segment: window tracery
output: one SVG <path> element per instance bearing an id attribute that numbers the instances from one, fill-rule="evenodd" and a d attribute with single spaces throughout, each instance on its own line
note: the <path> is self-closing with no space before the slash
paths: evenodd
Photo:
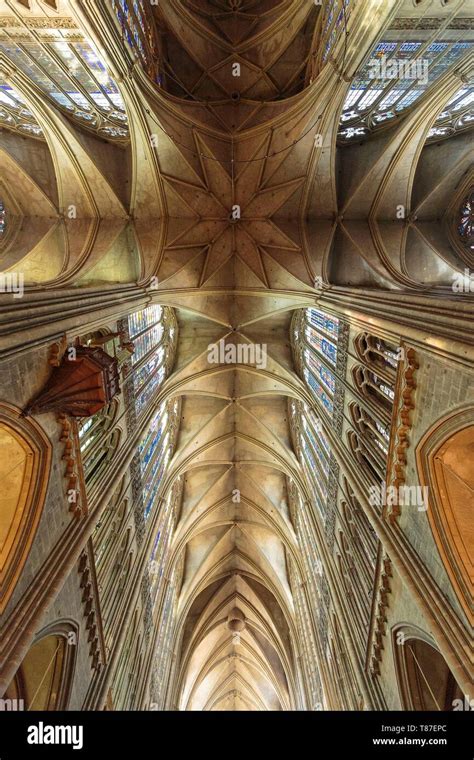
<path id="1" fill-rule="evenodd" d="M 321 39 L 322 55 L 322 62 L 325 63 L 336 46 L 339 40 L 346 31 L 347 24 L 354 6 L 351 0 L 333 0 L 325 4 L 324 15 L 322 22 L 322 35 Z"/>
<path id="2" fill-rule="evenodd" d="M 137 417 L 144 410 L 158 390 L 171 369 L 176 349 L 177 333 L 176 320 L 171 310 L 157 305 L 152 305 L 131 315 L 128 319 L 128 331 L 130 339 L 134 343 L 134 348 L 130 363 L 130 370 L 125 381 L 130 387 L 130 391 L 133 395 L 135 410 Z"/>
<path id="3" fill-rule="evenodd" d="M 474 252 L 474 190 L 471 190 L 462 202 L 458 214 L 458 220 L 457 231 L 462 244 Z"/>
<path id="4" fill-rule="evenodd" d="M 118 410 L 118 404 L 115 400 L 91 417 L 82 419 L 78 425 L 79 443 L 86 485 L 90 487 L 92 483 L 96 481 L 112 457 L 118 446 L 121 431 L 112 429 Z"/>
<path id="5" fill-rule="evenodd" d="M 331 417 L 334 412 L 334 399 L 336 391 L 336 379 L 337 351 L 340 320 L 314 308 L 310 308 L 296 315 L 292 328 L 292 343 L 295 360 L 300 372 L 317 401 L 318 406 L 324 407 L 326 413 Z"/>
<path id="6" fill-rule="evenodd" d="M 7 221 L 7 216 L 5 207 L 3 202 L 1 200 L 0 202 L 0 236 L 1 236 L 5 233 L 6 229 Z"/>
<path id="7" fill-rule="evenodd" d="M 144 519 L 148 519 L 157 500 L 161 484 L 174 449 L 178 430 L 179 410 L 179 400 L 170 400 L 161 404 L 151 421 L 147 431 L 140 441 L 138 448 L 142 486 L 141 495 Z"/>
<path id="8" fill-rule="evenodd" d="M 331 451 L 329 441 L 314 411 L 300 402 L 290 401 L 290 421 L 296 453 L 301 462 L 313 497 L 320 514 L 324 517 L 326 513 L 327 490 L 330 467 Z"/>
<path id="9" fill-rule="evenodd" d="M 437 80 L 465 54 L 472 48 L 472 43 L 462 38 L 455 42 L 447 35 L 445 39 L 437 32 L 433 40 L 413 39 L 409 41 L 393 40 L 390 36 L 376 44 L 369 58 L 356 75 L 351 85 L 343 107 L 338 136 L 341 144 L 365 137 L 378 128 L 391 121 L 414 105 Z"/>
<path id="10" fill-rule="evenodd" d="M 155 538 L 149 560 L 148 570 L 150 579 L 150 593 L 153 609 L 155 609 L 159 598 L 164 576 L 164 571 L 169 555 L 173 534 L 177 519 L 181 497 L 181 481 L 178 479 L 170 490 L 162 506 Z"/>
<path id="11" fill-rule="evenodd" d="M 427 136 L 427 142 L 433 142 L 451 135 L 471 128 L 474 122 L 474 88 L 468 84 L 463 84 L 453 96 L 449 100 L 446 105 L 437 117 Z"/>
<path id="12" fill-rule="evenodd" d="M 19 91 L 8 84 L 0 80 L 0 126 L 5 127 L 20 134 L 38 139 L 44 139 L 44 133 L 22 95 Z"/>
<path id="13" fill-rule="evenodd" d="M 185 563 L 184 552 L 176 562 L 164 594 L 163 603 L 158 618 L 160 622 L 156 642 L 155 651 L 156 663 L 152 678 L 152 696 L 155 703 L 160 709 L 164 709 L 164 704 L 169 673 L 171 666 L 173 653 L 171 648 L 179 596 L 182 584 Z M 178 493 L 180 498 L 181 490 L 178 484 Z"/>
<path id="14" fill-rule="evenodd" d="M 351 545 L 356 548 L 359 556 L 361 565 L 365 568 L 365 573 L 368 578 L 373 578 L 375 570 L 379 543 L 378 537 L 366 516 L 361 506 L 347 480 L 343 478 L 342 488 L 341 519 L 346 529 L 347 536 L 350 537 Z"/>
<path id="15" fill-rule="evenodd" d="M 358 335 L 355 340 L 355 348 L 361 360 L 376 371 L 388 373 L 390 377 L 394 377 L 396 373 L 399 354 L 398 350 L 395 346 L 380 338 L 367 332 Z"/>
<path id="16" fill-rule="evenodd" d="M 135 52 L 147 74 L 153 79 L 157 79 L 157 52 L 155 26 L 148 4 L 140 0 L 113 0 L 113 8 L 121 29 L 122 37 Z"/>
<path id="17" fill-rule="evenodd" d="M 81 35 L 79 28 L 73 38 L 64 28 L 50 29 L 47 39 L 43 39 L 34 29 L 25 29 L 25 33 L 20 37 L 11 34 L 10 29 L 3 29 L 0 38 L 0 51 L 8 58 L 12 65 L 28 77 L 54 105 L 84 127 L 109 140 L 123 142 L 129 140 L 128 121 L 123 100 L 117 85 L 108 72 L 104 62 L 90 42 Z M 13 127 L 37 137 L 41 136 L 36 122 L 23 98 L 7 84 L 2 84 L 1 107 L 7 114 L 1 121 L 8 127 Z"/>
<path id="18" fill-rule="evenodd" d="M 384 410 L 388 413 L 391 413 L 395 395 L 393 387 L 386 379 L 365 367 L 358 366 L 354 368 L 353 374 L 355 385 L 362 395 L 376 403 Z"/>

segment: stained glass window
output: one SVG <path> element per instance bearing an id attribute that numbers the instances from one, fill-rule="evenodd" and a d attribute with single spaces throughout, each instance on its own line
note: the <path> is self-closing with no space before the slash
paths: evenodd
<path id="1" fill-rule="evenodd" d="M 321 402 L 328 412 L 329 414 L 333 414 L 333 404 L 332 399 L 324 390 L 321 384 L 308 369 L 304 369 L 304 377 L 317 399 Z"/>
<path id="2" fill-rule="evenodd" d="M 132 314 L 128 318 L 130 339 L 132 339 L 139 334 L 160 321 L 162 317 L 163 310 L 161 306 L 155 304 Z"/>
<path id="3" fill-rule="evenodd" d="M 337 348 L 338 334 L 340 325 L 338 319 L 315 308 L 310 308 L 302 312 L 303 316 L 297 319 L 293 328 L 293 345 L 295 356 L 300 367 L 300 371 L 315 398 L 331 416 L 334 410 L 334 396 L 336 389 L 336 378 L 335 371 L 337 360 Z"/>
<path id="4" fill-rule="evenodd" d="M 183 551 L 181 556 L 175 563 L 159 609 L 159 625 L 154 658 L 155 666 L 152 674 L 151 685 L 151 698 L 159 709 L 164 709 L 168 674 L 173 660 L 171 647 L 179 595 L 181 589 L 185 562 Z M 157 604 L 154 609 L 158 609 Z"/>
<path id="5" fill-rule="evenodd" d="M 463 84 L 456 93 L 452 96 L 438 116 L 428 134 L 427 141 L 435 141 L 472 127 L 474 120 L 474 87 L 466 84 Z"/>
<path id="6" fill-rule="evenodd" d="M 89 418 L 84 418 L 79 421 L 78 428 L 79 443 L 85 478 L 87 487 L 91 485 L 115 450 L 119 440 L 119 432 L 113 429 L 113 421 L 118 407 L 114 401 Z"/>
<path id="7" fill-rule="evenodd" d="M 345 101 L 342 114 L 339 135 L 340 141 L 344 142 L 367 135 L 376 128 L 391 120 L 411 106 L 453 65 L 472 48 L 472 43 L 464 40 L 455 41 L 438 39 L 431 41 L 421 39 L 408 41 L 382 40 L 374 47 L 368 61 L 363 65 L 353 80 Z"/>
<path id="8" fill-rule="evenodd" d="M 319 310 L 310 307 L 309 312 L 309 323 L 328 335 L 337 341 L 339 325 L 339 321 L 336 317 L 332 317 Z"/>
<path id="9" fill-rule="evenodd" d="M 8 128 L 9 130 L 16 131 L 24 135 L 40 139 L 44 139 L 44 134 L 42 129 L 37 122 L 33 114 L 27 105 L 22 95 L 15 89 L 8 84 L 0 81 L 0 126 Z"/>
<path id="10" fill-rule="evenodd" d="M 304 350 L 304 357 L 308 367 L 312 374 L 326 389 L 333 396 L 335 389 L 335 376 L 323 363 L 317 356 L 308 349 Z"/>
<path id="11" fill-rule="evenodd" d="M 324 571 L 315 537 L 315 532 L 311 512 L 301 498 L 299 493 L 289 480 L 290 507 L 292 518 L 300 549 L 302 567 L 307 593 L 302 593 L 303 585 L 295 583 L 296 567 L 289 566 L 289 577 L 295 603 L 297 616 L 300 620 L 300 625 L 303 636 L 303 653 L 307 658 L 306 664 L 308 676 L 313 688 L 314 709 L 322 709 L 322 692 L 317 667 L 318 660 L 315 648 L 313 620 L 318 618 L 322 599 L 322 587 Z"/>
<path id="12" fill-rule="evenodd" d="M 471 191 L 469 195 L 465 198 L 460 207 L 459 214 L 458 232 L 461 240 L 464 244 L 472 250 L 474 250 L 474 191 Z"/>
<path id="13" fill-rule="evenodd" d="M 331 451 L 329 442 L 324 432 L 322 424 L 314 412 L 308 405 L 297 402 L 290 402 L 290 418 L 293 431 L 297 431 L 295 435 L 295 441 L 312 495 L 314 502 L 323 517 L 326 511 L 327 484 L 330 468 Z"/>
<path id="14" fill-rule="evenodd" d="M 145 409 L 160 387 L 166 375 L 166 367 L 169 362 L 170 355 L 174 352 L 175 340 L 175 324 L 170 312 L 157 305 L 153 305 L 128 316 L 128 329 L 130 338 L 134 346 L 134 351 L 131 358 L 132 370 L 125 381 L 133 386 L 133 393 L 135 400 L 135 409 L 138 416 Z"/>
<path id="15" fill-rule="evenodd" d="M 149 561 L 150 592 L 153 609 L 155 607 L 158 599 L 164 572 L 165 566 L 169 556 L 169 550 L 176 521 L 178 500 L 181 498 L 181 490 L 179 478 L 170 490 L 166 499 L 162 505 L 159 517 L 158 526 Z"/>
<path id="16" fill-rule="evenodd" d="M 60 29 L 55 29 L 47 43 L 32 32 L 30 37 L 20 40 L 10 38 L 7 30 L 0 41 L 0 50 L 16 68 L 23 72 L 58 107 L 84 126 L 106 138 L 123 141 L 128 139 L 127 117 L 123 101 L 117 86 L 109 74 L 104 63 L 97 52 L 85 38 L 81 40 L 72 40 L 67 38 Z M 8 99 L 11 119 L 15 120 L 15 114 L 10 110 L 20 107 L 8 87 L 3 86 L 3 102 Z M 22 126 L 22 130 L 33 132 L 35 126 L 33 121 L 27 121 L 28 127 Z"/>
<path id="17" fill-rule="evenodd" d="M 340 38 L 346 31 L 346 27 L 352 11 L 353 3 L 349 0 L 329 0 L 325 4 L 325 13 L 322 23 L 322 36 L 321 40 L 322 54 L 322 61 L 326 62 L 331 52 L 336 46 Z"/>
<path id="18" fill-rule="evenodd" d="M 113 0 L 113 7 L 120 26 L 123 38 L 134 51 L 140 60 L 144 69 L 150 77 L 156 78 L 157 72 L 156 62 L 159 58 L 156 54 L 155 29 L 153 18 L 149 9 L 149 4 L 139 0 Z"/>
<path id="19" fill-rule="evenodd" d="M 308 324 L 305 331 L 305 334 L 311 347 L 315 349 L 318 353 L 333 365 L 336 365 L 337 353 L 337 348 L 333 343 L 311 327 Z"/>
<path id="20" fill-rule="evenodd" d="M 6 212 L 5 208 L 4 203 L 0 201 L 0 236 L 3 235 L 6 229 Z"/>
<path id="21" fill-rule="evenodd" d="M 161 404 L 151 421 L 146 432 L 139 443 L 138 450 L 142 483 L 142 492 L 143 510 L 145 521 L 149 517 L 158 497 L 164 474 L 174 449 L 177 427 L 178 402 L 174 400 Z"/>
<path id="22" fill-rule="evenodd" d="M 295 606 L 295 614 L 298 629 L 301 633 L 301 651 L 304 668 L 308 682 L 311 701 L 310 710 L 321 710 L 323 705 L 323 699 L 318 667 L 318 657 L 314 635 L 314 631 L 308 607 L 308 602 L 303 590 L 303 585 L 300 578 L 296 573 L 296 569 L 289 558 L 288 565 L 288 570 L 290 585 Z M 298 538 L 302 548 L 301 555 L 307 558 L 304 547 L 304 542 L 298 529 Z M 305 577 L 314 579 L 314 573 L 309 572 Z"/>
<path id="23" fill-rule="evenodd" d="M 148 329 L 137 337 L 133 339 L 135 350 L 133 354 L 132 361 L 134 365 L 140 362 L 145 356 L 149 354 L 152 349 L 159 344 L 163 334 L 163 327 L 161 323 L 157 323 L 157 324 Z"/>
<path id="24" fill-rule="evenodd" d="M 154 498 L 157 493 L 169 454 L 168 455 L 169 433 L 164 433 L 168 427 L 169 417 L 166 403 L 161 405 L 151 422 L 147 432 L 138 447 L 140 456 L 140 467 L 142 475 L 142 491 L 145 517 L 148 517 L 152 507 Z"/>

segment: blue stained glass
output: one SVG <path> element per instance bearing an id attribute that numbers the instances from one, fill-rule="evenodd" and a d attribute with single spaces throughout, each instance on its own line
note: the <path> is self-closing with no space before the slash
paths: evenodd
<path id="1" fill-rule="evenodd" d="M 320 354 L 331 362 L 335 367 L 337 356 L 337 351 L 336 346 L 309 326 L 307 326 L 305 333 L 311 346 L 317 350 Z"/>
<path id="2" fill-rule="evenodd" d="M 315 452 L 323 470 L 325 476 L 327 477 L 329 473 L 329 463 L 327 455 L 325 450 L 316 439 L 310 427 L 303 417 L 303 423 L 305 431 L 314 452 Z"/>
<path id="3" fill-rule="evenodd" d="M 161 365 L 164 358 L 164 348 L 160 347 L 152 354 L 145 364 L 140 367 L 133 375 L 135 393 L 136 391 L 137 393 L 158 368 Z"/>
<path id="4" fill-rule="evenodd" d="M 468 247 L 474 250 L 474 192 L 471 192 L 464 200 L 459 211 L 458 233 L 463 243 Z"/>
<path id="5" fill-rule="evenodd" d="M 144 498 L 148 497 L 144 510 L 144 517 L 147 519 L 151 511 L 157 495 L 158 491 L 170 454 L 170 451 L 168 448 L 162 461 L 158 460 L 156 464 L 153 468 L 153 478 L 151 476 L 147 479 L 144 490 Z M 152 479 L 155 481 L 150 491 L 150 486 Z"/>
<path id="6" fill-rule="evenodd" d="M 120 24 L 122 28 L 122 32 L 131 48 L 138 52 L 139 56 L 146 70 L 149 70 L 152 63 L 152 54 L 145 48 L 144 41 L 149 45 L 153 35 L 152 27 L 147 20 L 142 1 L 136 0 L 131 7 L 126 3 L 121 0 L 113 0 L 113 6 Z"/>
<path id="7" fill-rule="evenodd" d="M 348 92 L 341 117 L 341 127 L 339 137 L 346 140 L 368 134 L 371 127 L 384 123 L 413 105 L 423 96 L 427 89 L 473 45 L 470 41 L 453 42 L 437 40 L 424 47 L 423 41 L 395 42 L 380 41 L 374 48 L 368 62 L 363 66 L 354 79 Z M 381 72 L 376 72 L 373 68 L 374 61 L 385 56 L 390 60 L 404 61 L 406 73 L 395 79 L 388 77 L 384 78 Z M 410 74 L 406 69 L 406 64 L 410 69 Z M 419 70 L 419 77 L 415 76 Z"/>
<path id="8" fill-rule="evenodd" d="M 154 480 L 156 474 L 159 470 L 161 463 L 162 457 L 158 456 L 158 454 L 162 453 L 166 447 L 167 443 L 169 439 L 169 433 L 167 433 L 162 442 L 160 446 L 161 447 L 155 446 L 155 454 L 156 454 L 153 458 L 152 465 L 147 470 L 147 475 L 145 483 L 143 489 L 143 493 L 145 498 L 151 487 Z"/>
<path id="9" fill-rule="evenodd" d="M 305 370 L 304 374 L 308 384 L 314 393 L 316 397 L 323 405 L 329 414 L 333 414 L 333 403 L 331 399 L 324 391 L 320 383 L 318 383 L 312 374 L 309 370 Z"/>
<path id="10" fill-rule="evenodd" d="M 163 365 L 153 376 L 144 389 L 137 397 L 135 403 L 137 414 L 139 414 L 146 405 L 148 401 L 152 398 L 156 391 L 160 386 L 165 376 L 165 368 Z"/>
<path id="11" fill-rule="evenodd" d="M 3 202 L 0 202 L 0 235 L 1 235 L 5 232 L 6 226 L 6 211 Z"/>
<path id="12" fill-rule="evenodd" d="M 307 349 L 304 353 L 307 364 L 313 375 L 317 376 L 331 394 L 333 395 L 335 390 L 335 377 L 333 373 L 323 365 L 319 359 L 308 350 Z"/>
<path id="13" fill-rule="evenodd" d="M 148 430 L 146 434 L 140 443 L 138 449 L 140 455 L 148 446 L 153 438 L 157 428 L 160 424 L 160 421 L 163 416 L 163 425 L 166 425 L 168 418 L 167 407 L 165 402 L 159 408 L 157 412 L 154 416 Z"/>
<path id="14" fill-rule="evenodd" d="M 160 427 L 156 432 L 149 446 L 144 454 L 141 459 L 141 469 L 142 473 L 146 470 L 147 466 L 154 454 L 161 439 L 162 434 L 165 426 L 165 419 Z"/>
<path id="15" fill-rule="evenodd" d="M 352 8 L 351 0 L 344 0 L 344 3 L 339 0 L 332 0 L 331 4 L 326 6 L 326 14 L 322 34 L 323 44 L 323 51 L 322 61 L 326 61 L 331 50 L 336 44 L 345 31 L 346 25 L 350 17 Z"/>
<path id="16" fill-rule="evenodd" d="M 144 333 L 133 339 L 134 346 L 135 348 L 132 357 L 132 366 L 138 362 L 152 350 L 160 341 L 163 335 L 164 329 L 162 324 L 157 324 L 150 328 Z"/>
<path id="17" fill-rule="evenodd" d="M 329 335 L 337 340 L 339 325 L 339 321 L 336 317 L 332 317 L 319 310 L 312 308 L 309 309 L 309 319 L 310 323 L 328 333 Z"/>
<path id="18" fill-rule="evenodd" d="M 129 333 L 131 339 L 151 326 L 161 321 L 163 313 L 162 307 L 158 305 L 153 305 L 141 310 L 140 310 L 132 314 L 128 317 Z"/>

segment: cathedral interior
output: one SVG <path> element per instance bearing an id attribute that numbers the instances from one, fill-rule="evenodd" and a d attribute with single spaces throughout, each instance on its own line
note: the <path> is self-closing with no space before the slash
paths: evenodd
<path id="1" fill-rule="evenodd" d="M 0 613 L 2 707 L 55 711 L 448 711 L 466 708 L 473 693 L 474 483 L 474 153 L 474 8 L 470 0 L 0 0 Z"/>

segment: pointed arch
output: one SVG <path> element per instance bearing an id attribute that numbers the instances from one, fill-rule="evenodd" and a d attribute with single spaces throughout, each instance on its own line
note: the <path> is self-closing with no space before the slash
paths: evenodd
<path id="1" fill-rule="evenodd" d="M 74 674 L 77 650 L 78 627 L 73 621 L 61 620 L 53 623 L 40 631 L 23 660 L 6 691 L 5 699 L 21 700 L 25 710 L 55 711 L 68 709 Z"/>
<path id="2" fill-rule="evenodd" d="M 395 658 L 397 677 L 402 705 L 404 710 L 419 711 L 451 711 L 455 705 L 455 700 L 464 698 L 461 690 L 447 664 L 431 636 L 417 626 L 406 624 L 401 624 L 392 628 L 392 645 Z"/>
<path id="3" fill-rule="evenodd" d="M 0 404 L 0 471 L 2 487 L 0 502 L 0 613 L 4 610 L 12 594 L 27 557 L 39 523 L 45 500 L 51 463 L 51 443 L 35 421 L 21 416 L 21 410 L 7 404 Z"/>
<path id="4" fill-rule="evenodd" d="M 467 407 L 439 421 L 423 437 L 416 450 L 417 465 L 421 485 L 428 487 L 429 499 L 428 517 L 435 541 L 445 568 L 460 603 L 472 626 L 474 622 L 472 603 L 474 588 L 474 530 L 472 521 L 474 480 L 472 469 L 474 449 L 474 407 Z"/>

